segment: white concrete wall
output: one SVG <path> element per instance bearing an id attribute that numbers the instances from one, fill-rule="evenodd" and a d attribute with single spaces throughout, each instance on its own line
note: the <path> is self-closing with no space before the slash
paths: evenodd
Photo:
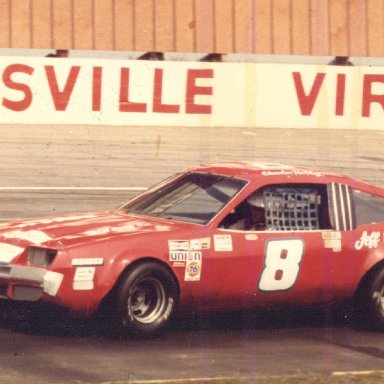
<path id="1" fill-rule="evenodd" d="M 378 67 L 251 63 L 213 63 L 101 59 L 97 60 L 81 58 L 60 59 L 29 57 L 2 57 L 0 61 L 0 124 L 64 124 L 134 126 L 216 127 L 271 128 L 298 128 L 382 130 L 384 118 L 384 67 Z"/>

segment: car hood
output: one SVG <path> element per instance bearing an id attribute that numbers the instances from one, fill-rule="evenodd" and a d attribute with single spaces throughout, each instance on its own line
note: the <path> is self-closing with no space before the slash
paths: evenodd
<path id="1" fill-rule="evenodd" d="M 26 220 L 8 223 L 4 223 L 0 225 L 0 242 L 24 243 L 36 245 L 51 246 L 53 247 L 67 245 L 92 240 L 138 234 L 172 231 L 190 226 L 191 224 L 176 222 L 145 216 L 127 213 L 115 209 L 114 211 L 96 212 L 73 216 L 56 216 L 30 220 Z"/>

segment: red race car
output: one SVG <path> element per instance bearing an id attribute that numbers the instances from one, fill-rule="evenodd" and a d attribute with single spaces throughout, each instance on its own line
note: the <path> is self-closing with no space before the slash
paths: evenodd
<path id="1" fill-rule="evenodd" d="M 148 190 L 118 209 L 102 212 L 4 223 L 0 227 L 0 296 L 2 300 L 22 302 L 44 302 L 64 307 L 74 314 L 93 314 L 107 303 L 112 310 L 116 325 L 132 335 L 143 337 L 155 335 L 162 331 L 175 313 L 246 309 L 284 305 L 311 304 L 353 299 L 358 317 L 376 328 L 384 328 L 384 189 L 346 177 L 309 169 L 271 164 L 234 162 L 202 165 L 176 175 Z"/>

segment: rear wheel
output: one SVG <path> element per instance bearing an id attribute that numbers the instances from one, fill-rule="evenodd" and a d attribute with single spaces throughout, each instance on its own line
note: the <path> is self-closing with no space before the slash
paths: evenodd
<path id="1" fill-rule="evenodd" d="M 177 301 L 178 290 L 176 281 L 172 274 L 166 267 L 154 262 L 147 262 L 136 267 L 130 271 L 121 284 L 118 291 L 118 311 L 120 324 L 131 336 L 148 338 L 155 336 L 162 332 L 168 325 L 175 308 Z"/>
<path id="2" fill-rule="evenodd" d="M 357 299 L 356 314 L 361 326 L 377 329 L 384 330 L 384 267 L 381 267 L 367 279 L 365 287 L 358 296 Z"/>

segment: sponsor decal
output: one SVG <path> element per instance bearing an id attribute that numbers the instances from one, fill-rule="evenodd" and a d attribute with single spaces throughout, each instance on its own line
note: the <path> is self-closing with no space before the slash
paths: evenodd
<path id="1" fill-rule="evenodd" d="M 254 234 L 246 234 L 245 237 L 246 240 L 253 241 L 258 240 L 258 235 Z"/>
<path id="2" fill-rule="evenodd" d="M 200 238 L 202 239 L 182 240 L 171 240 L 168 242 L 169 246 L 169 259 L 173 266 L 174 267 L 180 267 L 185 268 L 185 281 L 196 281 L 200 280 L 201 271 L 202 265 L 202 251 L 210 248 L 210 238 Z"/>
<path id="3" fill-rule="evenodd" d="M 190 250 L 195 251 L 203 250 L 211 248 L 210 247 L 210 238 L 203 238 L 201 239 L 194 239 L 190 240 Z"/>
<path id="4" fill-rule="evenodd" d="M 377 248 L 379 243 L 381 240 L 381 233 L 377 231 L 373 231 L 370 235 L 367 231 L 364 231 L 361 236 L 359 240 L 355 242 L 355 248 L 356 250 L 360 250 L 364 248 L 373 249 L 373 248 Z"/>
<path id="5" fill-rule="evenodd" d="M 170 256 L 169 260 L 172 262 L 183 262 L 187 261 L 188 257 L 189 251 L 170 251 Z"/>
<path id="6" fill-rule="evenodd" d="M 263 171 L 262 174 L 264 176 L 276 176 L 285 175 L 304 176 L 308 176 L 323 177 L 323 175 L 321 172 L 309 170 L 302 170 L 295 169 L 291 170 L 273 170 Z"/>
<path id="7" fill-rule="evenodd" d="M 199 252 L 191 252 L 191 253 L 188 258 L 186 265 L 185 272 L 185 281 L 199 281 L 201 276 L 202 262 L 201 253 Z"/>
<path id="8" fill-rule="evenodd" d="M 185 267 L 185 262 L 174 262 L 173 265 L 173 267 Z"/>
<path id="9" fill-rule="evenodd" d="M 76 258 L 72 260 L 72 266 L 100 266 L 104 264 L 104 258 Z"/>
<path id="10" fill-rule="evenodd" d="M 327 248 L 331 249 L 335 252 L 341 252 L 341 232 L 323 232 L 322 235 L 324 242 L 324 247 Z"/>
<path id="11" fill-rule="evenodd" d="M 197 260 L 201 259 L 202 252 L 198 251 L 171 251 L 170 254 L 170 261 L 174 263 L 184 263 L 188 260 L 192 258 Z M 185 264 L 181 265 L 184 266 Z"/>
<path id="12" fill-rule="evenodd" d="M 215 251 L 233 251 L 232 240 L 232 236 L 230 235 L 214 235 L 214 247 Z"/>
<path id="13" fill-rule="evenodd" d="M 77 267 L 76 270 L 73 283 L 73 289 L 76 290 L 92 290 L 94 287 L 94 283 L 95 267 Z"/>
<path id="14" fill-rule="evenodd" d="M 172 251 L 188 251 L 189 249 L 189 241 L 187 240 L 171 240 L 168 242 L 169 246 L 169 250 Z"/>
<path id="15" fill-rule="evenodd" d="M 179 266 L 185 266 L 185 263 L 188 259 L 190 257 L 197 259 L 201 258 L 201 251 L 206 250 L 210 248 L 210 238 L 200 238 L 202 239 L 182 240 L 171 240 L 168 242 L 169 246 L 169 259 L 173 264 L 174 267 Z"/>

